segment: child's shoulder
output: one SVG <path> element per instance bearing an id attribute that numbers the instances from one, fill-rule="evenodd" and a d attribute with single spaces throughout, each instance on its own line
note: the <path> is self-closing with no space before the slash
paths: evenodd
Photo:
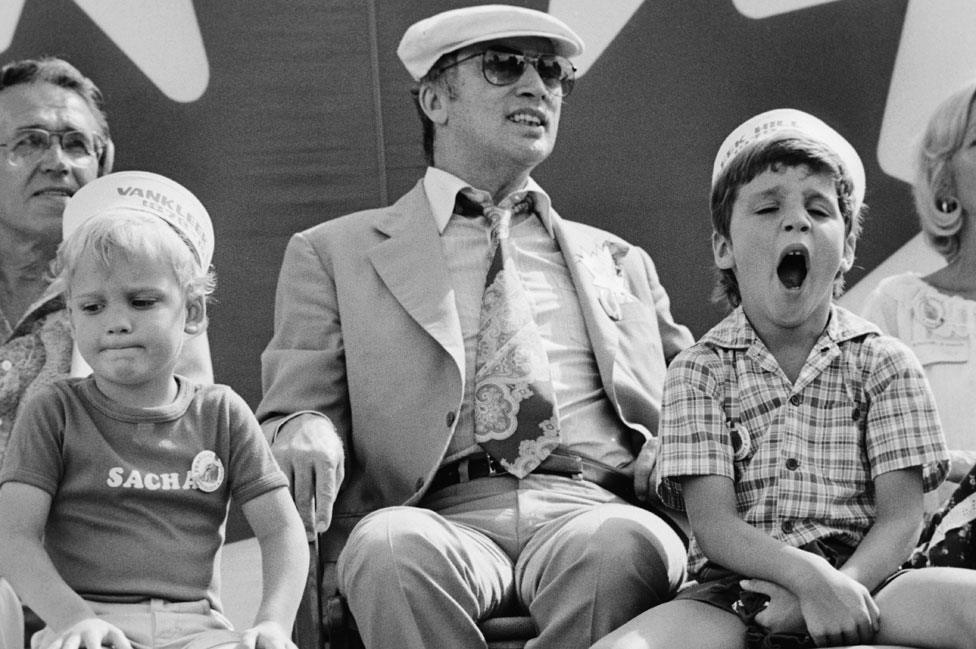
<path id="1" fill-rule="evenodd" d="M 60 377 L 51 381 L 32 386 L 25 400 L 31 403 L 41 403 L 62 402 L 68 400 L 75 400 L 84 394 L 84 386 L 92 381 L 91 377 Z"/>
<path id="2" fill-rule="evenodd" d="M 694 343 L 677 354 L 668 366 L 668 380 L 682 384 L 716 384 L 724 382 L 728 372 L 732 369 L 731 357 L 736 350 L 747 349 L 751 343 L 751 330 L 738 308 L 709 330 Z"/>
<path id="3" fill-rule="evenodd" d="M 197 404 L 196 408 L 202 413 L 211 412 L 219 412 L 224 413 L 231 418 L 253 417 L 253 411 L 244 398 L 228 385 L 216 383 L 210 384 L 196 383 L 182 376 L 177 376 L 178 380 L 182 383 L 181 391 L 186 392 L 188 400 Z"/>
<path id="4" fill-rule="evenodd" d="M 229 385 L 217 383 L 198 383 L 182 376 L 177 376 L 177 380 L 181 382 L 184 389 L 195 398 L 210 402 L 223 402 L 230 403 L 235 405 L 246 404 L 245 400 Z"/>

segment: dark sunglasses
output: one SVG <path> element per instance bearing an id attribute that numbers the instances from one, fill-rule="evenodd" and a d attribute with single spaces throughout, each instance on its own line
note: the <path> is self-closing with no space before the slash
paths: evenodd
<path id="1" fill-rule="evenodd" d="M 576 69 L 567 58 L 553 54 L 531 55 L 489 48 L 458 59 L 440 68 L 441 71 L 445 70 L 477 57 L 481 57 L 483 75 L 488 82 L 497 86 L 506 86 L 517 82 L 525 72 L 527 64 L 533 66 L 548 89 L 555 94 L 565 97 L 569 95 L 574 86 Z"/>

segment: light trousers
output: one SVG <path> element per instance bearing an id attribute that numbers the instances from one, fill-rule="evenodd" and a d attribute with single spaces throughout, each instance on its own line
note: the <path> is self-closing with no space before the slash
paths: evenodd
<path id="1" fill-rule="evenodd" d="M 423 507 L 390 507 L 369 514 L 353 530 L 337 565 L 340 590 L 346 597 L 367 649 L 486 648 L 476 621 L 514 607 L 528 610 L 540 633 L 526 645 L 527 649 L 584 649 L 604 635 L 645 610 L 672 597 L 686 577 L 686 549 L 677 534 L 654 513 L 635 507 L 592 483 L 551 475 L 530 475 L 522 480 L 506 476 L 479 479 L 440 490 L 423 501 Z"/>
<path id="2" fill-rule="evenodd" d="M 230 622 L 221 614 L 211 609 L 209 602 L 203 600 L 196 602 L 170 602 L 163 600 L 153 599 L 143 603 L 122 604 L 88 601 L 96 615 L 121 629 L 126 635 L 134 649 L 237 649 L 241 635 L 232 630 Z M 34 635 L 31 642 L 32 649 L 42 649 L 58 636 L 54 631 L 46 627 Z"/>

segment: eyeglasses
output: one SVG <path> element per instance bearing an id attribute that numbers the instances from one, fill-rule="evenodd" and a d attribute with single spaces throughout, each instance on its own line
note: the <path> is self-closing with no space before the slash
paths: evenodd
<path id="1" fill-rule="evenodd" d="M 482 73 L 488 82 L 497 86 L 504 86 L 516 83 L 523 75 L 528 63 L 535 68 L 546 87 L 555 94 L 567 97 L 574 87 L 576 69 L 567 58 L 555 54 L 531 55 L 490 48 L 456 60 L 440 69 L 442 71 L 478 57 L 482 58 Z"/>
<path id="2" fill-rule="evenodd" d="M 104 147 L 102 141 L 81 131 L 73 130 L 53 132 L 38 127 L 19 130 L 12 140 L 0 146 L 5 149 L 8 164 L 16 167 L 33 164 L 39 160 L 51 146 L 53 138 L 58 138 L 67 163 L 76 167 L 86 167 L 96 162 Z"/>

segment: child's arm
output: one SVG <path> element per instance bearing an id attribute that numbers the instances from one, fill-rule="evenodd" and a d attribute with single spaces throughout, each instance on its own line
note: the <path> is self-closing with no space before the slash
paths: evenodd
<path id="1" fill-rule="evenodd" d="M 876 520 L 849 560 L 842 567 L 840 571 L 872 590 L 901 565 L 910 555 L 919 536 L 923 518 L 923 495 L 922 476 L 920 466 L 882 473 L 874 481 L 876 513 Z"/>
<path id="2" fill-rule="evenodd" d="M 89 605 L 63 581 L 43 546 L 42 540 L 52 496 L 38 488 L 24 483 L 7 482 L 0 489 L 0 572 L 9 580 L 15 591 L 44 621 L 50 628 L 60 633 L 59 640 L 70 645 L 97 649 L 107 642 L 118 649 L 131 649 L 131 645 L 118 628 L 96 617 Z"/>
<path id="3" fill-rule="evenodd" d="M 733 482 L 730 478 L 714 475 L 683 477 L 682 486 L 686 508 L 695 537 L 710 560 L 737 573 L 770 581 L 786 589 L 796 596 L 808 632 L 818 646 L 856 644 L 871 641 L 877 628 L 878 608 L 863 585 L 834 569 L 822 558 L 776 540 L 742 520 L 737 514 Z"/>
<path id="4" fill-rule="evenodd" d="M 243 504 L 242 510 L 259 543 L 262 561 L 263 594 L 253 627 L 244 633 L 243 644 L 251 648 L 295 646 L 289 640 L 291 630 L 308 576 L 308 545 L 302 522 L 287 489 L 278 487 Z"/>

